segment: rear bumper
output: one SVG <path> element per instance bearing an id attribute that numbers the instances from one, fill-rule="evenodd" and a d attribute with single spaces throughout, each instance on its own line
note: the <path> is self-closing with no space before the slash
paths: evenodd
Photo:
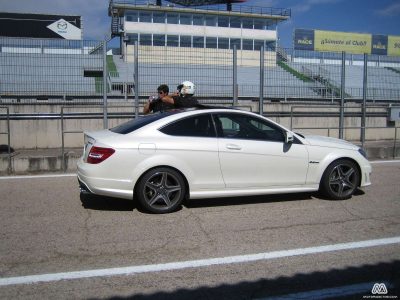
<path id="1" fill-rule="evenodd" d="M 78 163 L 77 174 L 79 186 L 82 192 L 105 196 L 127 199 L 133 199 L 133 187 L 132 182 L 128 180 L 116 179 L 111 179 L 103 177 L 98 177 L 97 172 L 96 165 L 87 164 L 81 160 Z"/>

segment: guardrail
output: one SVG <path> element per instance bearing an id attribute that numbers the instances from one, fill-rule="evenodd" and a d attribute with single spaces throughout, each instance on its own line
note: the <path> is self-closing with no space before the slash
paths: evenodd
<path id="1" fill-rule="evenodd" d="M 333 130 L 338 130 L 341 128 L 337 127 L 297 127 L 292 129 L 293 130 L 310 130 L 314 129 L 319 130 L 327 130 L 328 137 L 330 137 L 330 131 Z M 343 129 L 361 129 L 359 130 L 365 129 L 363 130 L 370 129 L 388 129 L 388 127 L 380 126 L 368 126 L 364 127 L 360 126 L 351 126 L 347 127 L 343 127 Z M 393 158 L 396 158 L 397 146 L 397 134 L 398 130 L 400 127 L 390 127 L 394 129 L 393 150 Z M 362 147 L 364 147 L 364 143 L 362 143 Z"/>
<path id="2" fill-rule="evenodd" d="M 0 107 L 0 110 L 5 110 L 7 118 L 6 116 L 7 131 L 5 132 L 0 132 L 0 135 L 7 135 L 7 144 L 8 162 L 8 173 L 11 173 L 11 157 L 10 134 L 10 123 L 9 108 L 7 107 Z"/>
<path id="3" fill-rule="evenodd" d="M 62 148 L 61 146 L 62 156 L 61 167 L 62 171 L 66 172 L 65 155 L 65 134 L 73 134 L 82 133 L 85 131 L 83 130 L 65 130 L 64 122 L 65 118 L 66 120 L 64 110 L 67 108 L 71 109 L 71 107 L 69 106 L 62 106 L 61 109 L 61 128 Z M 108 107 L 107 114 L 108 118 L 112 118 L 115 114 L 111 113 L 108 112 L 109 109 L 120 108 L 124 108 L 133 109 L 133 107 L 131 106 L 111 106 L 113 107 Z M 103 110 L 105 106 L 101 105 L 90 105 L 88 106 L 79 106 L 79 108 L 85 108 L 98 109 L 96 108 Z M 124 117 L 128 118 L 129 117 L 134 118 L 134 112 L 132 111 L 131 113 L 127 112 L 125 112 L 122 114 L 118 114 L 117 117 Z M 103 112 L 99 112 L 97 113 L 90 113 L 90 115 L 98 117 L 99 119 L 103 119 Z"/>

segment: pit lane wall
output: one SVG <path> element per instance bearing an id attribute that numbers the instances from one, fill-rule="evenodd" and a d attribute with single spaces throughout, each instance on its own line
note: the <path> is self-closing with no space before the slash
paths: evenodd
<path id="1" fill-rule="evenodd" d="M 10 115 L 10 130 L 11 148 L 16 149 L 43 149 L 60 148 L 62 144 L 62 131 L 64 131 L 64 148 L 78 148 L 83 147 L 83 131 L 90 131 L 103 129 L 103 109 L 100 105 L 94 106 L 70 106 L 41 104 L 9 105 Z M 314 103 L 276 103 L 264 101 L 264 115 L 281 124 L 298 132 L 336 137 L 339 135 L 339 106 Z M 395 127 L 400 125 L 400 121 L 389 121 L 389 104 L 383 104 L 379 105 L 371 104 L 367 106 L 366 131 L 366 141 L 387 140 L 393 140 L 395 136 Z M 361 114 L 361 104 L 347 103 L 345 107 L 344 132 L 344 139 L 352 141 L 360 141 Z M 123 102 L 111 104 L 108 110 L 108 127 L 113 127 L 134 117 L 134 103 Z M 258 112 L 258 101 L 239 101 L 239 108 Z M 0 109 L 0 132 L 5 133 L 7 129 L 6 115 Z M 3 133 L 0 137 L 0 145 L 7 145 L 7 135 Z M 61 110 L 63 106 L 63 119 L 61 121 Z M 397 132 L 397 139 L 400 139 L 400 132 Z"/>

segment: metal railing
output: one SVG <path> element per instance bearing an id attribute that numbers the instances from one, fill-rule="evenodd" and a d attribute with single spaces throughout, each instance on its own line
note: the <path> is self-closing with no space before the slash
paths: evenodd
<path id="1" fill-rule="evenodd" d="M 2 131 L 1 130 L 0 135 L 7 135 L 7 145 L 8 163 L 8 173 L 11 173 L 12 168 L 11 155 L 11 142 L 10 123 L 9 108 L 7 107 L 0 107 L 0 111 L 3 110 L 7 111 L 6 112 L 6 123 L 7 131 Z M 1 115 L 3 115 L 2 113 Z"/>
<path id="2" fill-rule="evenodd" d="M 340 128 L 338 127 L 297 127 L 292 129 L 293 130 L 327 130 L 327 135 L 328 137 L 332 136 L 330 134 L 331 130 L 340 130 Z M 358 126 L 346 126 L 342 128 L 345 129 L 357 129 L 361 131 L 364 129 L 364 130 L 371 129 L 388 129 L 388 127 L 382 126 L 364 126 L 366 127 Z M 397 140 L 398 140 L 397 136 L 398 130 L 400 127 L 396 126 L 397 127 L 389 127 L 390 129 L 394 129 L 393 148 L 393 158 L 397 158 L 398 156 L 396 155 L 397 151 Z M 363 148 L 366 144 L 362 141 L 361 140 L 361 145 Z"/>
<path id="3" fill-rule="evenodd" d="M 76 109 L 76 107 L 62 106 L 60 115 L 61 127 L 61 153 L 62 157 L 61 166 L 61 170 L 65 172 L 66 171 L 65 152 L 65 134 L 82 134 L 85 130 L 81 129 L 77 130 L 65 130 L 65 126 L 64 121 L 67 115 L 70 119 L 70 117 L 75 117 L 77 113 L 70 113 L 66 114 L 64 109 Z M 107 107 L 107 114 L 109 118 L 119 117 L 120 118 L 134 118 L 134 114 L 132 111 L 132 106 L 123 106 L 119 105 L 115 106 Z M 90 117 L 99 119 L 99 120 L 103 118 L 103 112 L 104 106 L 100 105 L 87 105 L 83 106 L 79 106 L 79 108 L 95 109 L 99 109 L 99 112 L 95 112 L 85 113 L 85 117 Z M 110 113 L 109 110 L 116 108 L 125 108 L 129 110 L 119 113 Z M 77 114 L 83 114 L 81 112 Z M 131 110 L 131 112 L 128 111 Z"/>

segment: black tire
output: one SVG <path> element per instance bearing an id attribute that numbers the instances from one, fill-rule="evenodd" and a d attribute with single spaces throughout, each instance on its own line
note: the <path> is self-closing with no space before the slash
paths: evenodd
<path id="1" fill-rule="evenodd" d="M 333 162 L 328 166 L 323 175 L 320 186 L 320 191 L 326 196 L 331 199 L 336 200 L 342 200 L 350 198 L 354 193 L 358 187 L 360 180 L 360 173 L 358 168 L 356 164 L 350 160 L 344 159 L 340 159 Z"/>
<path id="2" fill-rule="evenodd" d="M 140 180 L 137 187 L 136 194 L 141 205 L 146 211 L 159 214 L 175 211 L 181 204 L 186 194 L 186 189 L 184 181 L 181 174 L 170 168 L 161 167 L 159 168 L 155 168 L 147 172 Z"/>

